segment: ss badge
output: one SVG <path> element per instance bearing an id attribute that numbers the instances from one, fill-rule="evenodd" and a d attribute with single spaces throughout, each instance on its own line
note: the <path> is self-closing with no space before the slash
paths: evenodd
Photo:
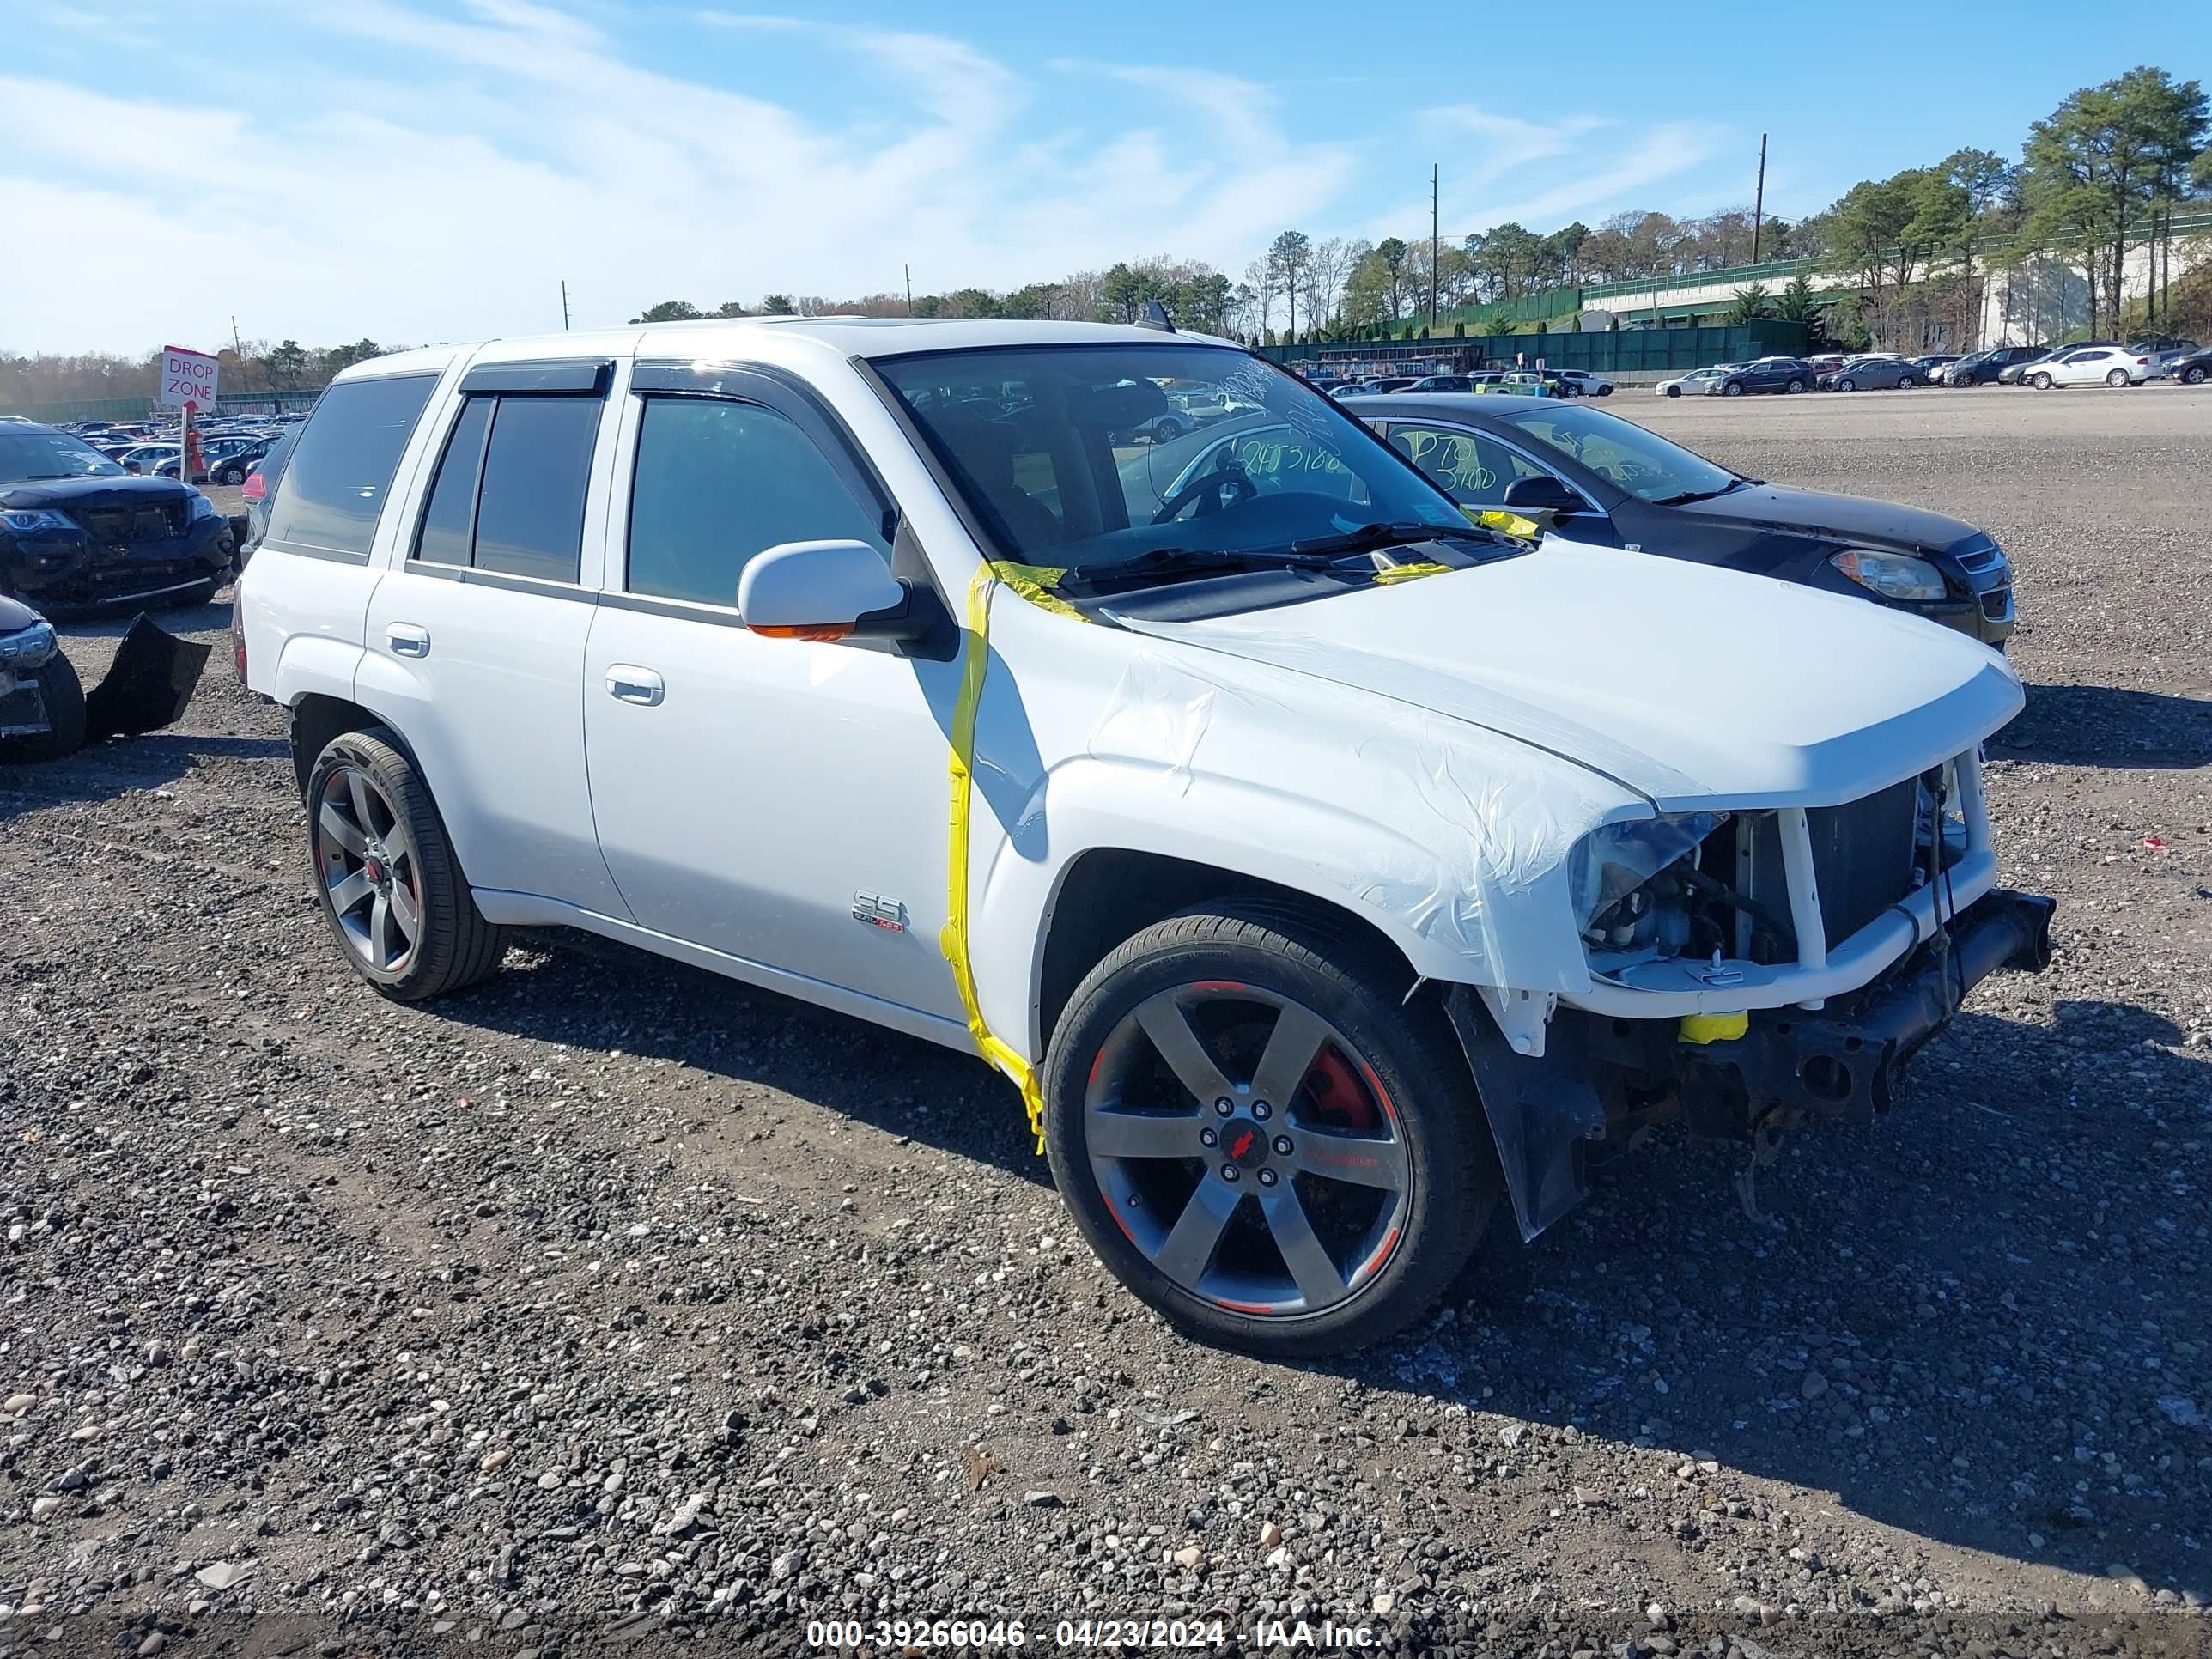
<path id="1" fill-rule="evenodd" d="M 861 892 L 855 895 L 852 907 L 852 915 L 857 920 L 876 927 L 890 932 L 904 932 L 908 927 L 903 904 L 897 900 L 874 894 Z"/>

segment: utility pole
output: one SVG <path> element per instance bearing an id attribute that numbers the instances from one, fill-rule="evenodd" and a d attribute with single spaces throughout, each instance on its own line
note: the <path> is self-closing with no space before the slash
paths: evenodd
<path id="1" fill-rule="evenodd" d="M 1432 162 L 1431 196 L 1431 253 L 1430 293 L 1430 335 L 1433 340 L 1438 324 L 1437 302 L 1440 239 L 1438 233 L 1438 165 Z"/>
<path id="2" fill-rule="evenodd" d="M 1750 262 L 1759 264 L 1763 216 L 1763 196 L 1768 135 L 1763 132 L 1761 138 L 1754 209 L 1753 239 Z"/>
<path id="3" fill-rule="evenodd" d="M 912 315 L 912 298 L 910 264 L 902 264 L 904 284 L 906 311 L 908 316 Z"/>
<path id="4" fill-rule="evenodd" d="M 569 307 L 565 282 L 563 278 L 561 282 L 562 305 L 564 331 L 568 331 L 570 325 Z"/>
<path id="5" fill-rule="evenodd" d="M 246 359 L 235 318 L 234 314 L 231 319 L 234 337 L 234 348 L 238 365 L 238 371 L 241 391 L 246 390 L 243 384 L 246 376 L 245 370 Z"/>

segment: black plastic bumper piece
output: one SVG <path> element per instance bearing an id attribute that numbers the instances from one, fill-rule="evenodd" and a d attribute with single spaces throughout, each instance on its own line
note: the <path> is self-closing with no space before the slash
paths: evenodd
<path id="1" fill-rule="evenodd" d="M 1707 1133 L 1742 1135 L 1759 1124 L 1778 1127 L 1826 1118 L 1869 1121 L 1890 1109 L 1897 1074 L 1905 1061 L 1948 1021 L 1976 983 L 2002 969 L 2041 972 L 2051 958 L 2050 927 L 2056 901 L 2047 897 L 1996 889 L 1950 921 L 1942 939 L 1924 944 L 1893 975 L 1814 1012 L 1790 1008 L 1754 1012 L 1742 1038 L 1703 1045 L 1680 1045 L 1686 1112 L 1694 1127 Z"/>

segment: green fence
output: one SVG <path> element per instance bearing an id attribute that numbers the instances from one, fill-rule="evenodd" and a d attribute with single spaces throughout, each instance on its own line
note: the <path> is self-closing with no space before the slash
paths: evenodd
<path id="1" fill-rule="evenodd" d="M 1464 368 L 1542 360 L 1548 368 L 1580 368 L 1604 374 L 1684 371 L 1718 362 L 1743 361 L 1760 356 L 1802 354 L 1809 346 L 1804 325 L 1768 319 L 1738 326 L 1633 329 L 1599 332 L 1553 331 L 1496 336 L 1442 337 L 1419 341 L 1306 344 L 1261 347 L 1262 355 L 1281 363 L 1306 362 L 1322 365 L 1405 365 L 1407 369 L 1441 362 Z"/>
<path id="2" fill-rule="evenodd" d="M 41 422 L 92 420 L 132 421 L 159 417 L 165 412 L 149 397 L 0 405 L 0 416 L 15 416 Z M 258 413 L 307 408 L 320 396 L 321 387 L 269 392 L 224 393 L 217 400 L 217 414 Z"/>

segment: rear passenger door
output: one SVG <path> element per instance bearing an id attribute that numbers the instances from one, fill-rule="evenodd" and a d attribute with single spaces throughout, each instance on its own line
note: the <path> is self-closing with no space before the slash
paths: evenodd
<path id="1" fill-rule="evenodd" d="M 415 751 L 472 887 L 626 916 L 599 853 L 586 780 L 580 695 L 585 645 L 593 612 L 594 587 L 585 581 L 584 549 L 602 540 L 605 491 L 590 488 L 600 471 L 611 363 L 491 364 L 470 369 L 442 411 L 447 425 L 430 483 L 370 605 L 362 701 L 387 711 Z"/>

